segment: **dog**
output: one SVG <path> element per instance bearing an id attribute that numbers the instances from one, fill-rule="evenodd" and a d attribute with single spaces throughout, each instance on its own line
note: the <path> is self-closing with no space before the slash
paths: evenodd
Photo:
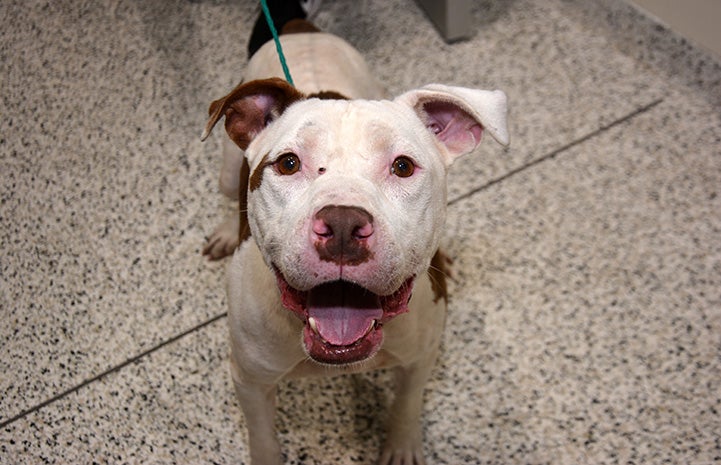
<path id="1" fill-rule="evenodd" d="M 217 228 L 203 250 L 213 259 L 233 254 L 227 270 L 232 381 L 247 425 L 251 464 L 274 465 L 282 463 L 281 449 L 274 430 L 276 388 L 281 380 L 304 376 L 345 374 L 390 367 L 396 372 L 395 395 L 379 464 L 424 464 L 421 420 L 423 391 L 435 363 L 444 326 L 446 309 L 446 260 L 438 249 L 445 217 L 447 168 L 459 157 L 475 150 L 485 132 L 502 145 L 508 145 L 506 94 L 498 92 L 431 84 L 390 99 L 357 50 L 338 36 L 321 32 L 305 20 L 294 20 L 280 38 L 296 86 L 286 83 L 272 40 L 259 48 L 250 58 L 243 81 L 225 96 L 211 103 L 203 141 L 223 117 L 228 138 L 224 143 L 220 185 L 222 193 L 239 201 L 240 213 Z"/>

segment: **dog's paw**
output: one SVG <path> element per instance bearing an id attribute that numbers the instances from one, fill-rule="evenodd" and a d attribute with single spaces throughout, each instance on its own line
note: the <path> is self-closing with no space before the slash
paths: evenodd
<path id="1" fill-rule="evenodd" d="M 379 460 L 379 465 L 427 465 L 423 454 L 421 443 L 415 444 L 393 444 L 387 443 L 384 447 L 383 451 Z"/>
<path id="2" fill-rule="evenodd" d="M 212 260 L 218 260 L 232 254 L 238 246 L 240 242 L 239 237 L 239 220 L 238 215 L 233 215 L 217 227 L 208 239 L 202 251 L 203 255 L 207 256 Z"/>

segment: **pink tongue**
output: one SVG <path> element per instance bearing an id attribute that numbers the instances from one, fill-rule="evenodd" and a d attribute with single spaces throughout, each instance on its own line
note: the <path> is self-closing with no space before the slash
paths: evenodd
<path id="1" fill-rule="evenodd" d="M 362 338 L 368 331 L 374 320 L 381 320 L 383 313 L 378 296 L 354 284 L 342 281 L 337 281 L 319 286 L 309 291 L 308 300 L 308 315 L 315 320 L 318 332 L 325 341 L 333 345 L 340 346 L 350 345 Z"/>

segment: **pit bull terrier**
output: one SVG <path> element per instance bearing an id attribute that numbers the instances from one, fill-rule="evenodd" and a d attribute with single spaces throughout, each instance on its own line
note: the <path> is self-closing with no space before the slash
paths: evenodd
<path id="1" fill-rule="evenodd" d="M 224 97 L 211 103 L 203 140 L 223 116 L 230 143 L 224 143 L 220 187 L 225 194 L 240 201 L 240 214 L 218 227 L 203 251 L 214 259 L 233 253 L 227 272 L 232 378 L 247 426 L 251 464 L 274 465 L 282 463 L 281 449 L 274 430 L 276 385 L 283 379 L 313 375 L 336 375 L 383 368 L 396 370 L 395 394 L 384 446 L 380 454 L 380 464 L 423 464 L 421 415 L 423 390 L 437 357 L 446 312 L 445 261 L 438 249 L 445 217 L 447 169 L 455 159 L 476 149 L 485 132 L 502 145 L 508 144 L 505 93 L 431 84 L 389 100 L 360 55 L 350 44 L 333 35 L 314 31 L 310 23 L 300 23 L 301 32 L 280 36 L 296 87 L 284 82 L 274 43 L 268 42 L 249 59 L 244 81 Z"/>

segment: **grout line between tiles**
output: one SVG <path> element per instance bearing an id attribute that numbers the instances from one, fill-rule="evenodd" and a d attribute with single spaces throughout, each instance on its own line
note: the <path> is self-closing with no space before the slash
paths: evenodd
<path id="1" fill-rule="evenodd" d="M 105 377 L 119 371 L 129 365 L 183 338 L 188 335 L 206 327 L 227 316 L 227 312 L 224 312 L 181 333 L 176 335 L 141 353 L 95 376 L 84 381 L 79 384 L 36 405 L 23 411 L 16 415 L 6 420 L 0 422 L 0 429 L 1 429 L 55 402 L 60 400 Z"/>
<path id="2" fill-rule="evenodd" d="M 517 174 L 551 159 L 566 151 L 591 139 L 602 134 L 615 127 L 627 122 L 632 119 L 651 110 L 664 101 L 662 97 L 640 108 L 639 108 L 624 116 L 588 134 L 525 164 L 508 172 L 497 178 L 491 180 L 479 187 L 448 201 L 449 206 L 474 195 L 504 181 L 509 178 Z"/>

